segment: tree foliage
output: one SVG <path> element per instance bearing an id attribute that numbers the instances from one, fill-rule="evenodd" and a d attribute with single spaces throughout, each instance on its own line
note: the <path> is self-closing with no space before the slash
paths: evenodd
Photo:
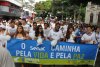
<path id="1" fill-rule="evenodd" d="M 36 12 L 38 10 L 45 11 L 43 10 L 47 11 L 50 11 L 52 3 L 51 5 L 52 0 L 51 2 L 51 0 L 46 0 L 48 1 L 44 1 L 42 2 L 36 3 L 35 8 Z"/>
<path id="2" fill-rule="evenodd" d="M 67 17 L 71 17 L 75 19 L 77 18 L 78 19 L 84 19 L 85 15 L 85 8 L 88 2 L 90 2 L 90 1 L 95 4 L 100 4 L 100 0 L 53 0 L 53 8 L 56 8 L 52 11 L 55 16 L 57 14 L 57 12 L 61 12 L 61 15 L 65 14 L 64 15 L 66 14 Z"/>
<path id="3" fill-rule="evenodd" d="M 85 15 L 85 8 L 88 2 L 90 1 L 95 4 L 100 4 L 100 0 L 47 0 L 47 1 L 36 3 L 35 8 L 36 11 L 40 10 L 43 11 L 49 11 L 50 12 L 51 10 L 53 15 L 57 15 L 59 12 L 61 16 L 62 15 L 63 15 L 67 17 L 71 17 L 75 19 L 77 18 L 78 19 L 84 19 Z"/>

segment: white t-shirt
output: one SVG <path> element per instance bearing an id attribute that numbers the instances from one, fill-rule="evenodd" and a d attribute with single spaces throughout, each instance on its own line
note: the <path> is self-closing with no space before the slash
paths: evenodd
<path id="1" fill-rule="evenodd" d="M 49 37 L 55 40 L 59 40 L 60 38 L 64 38 L 63 34 L 62 33 L 60 29 L 58 32 L 55 32 L 52 28 L 52 31 L 51 29 L 48 35 L 48 37 Z"/>
<path id="2" fill-rule="evenodd" d="M 96 42 L 95 33 L 92 32 L 91 35 L 85 34 L 87 33 L 83 34 L 83 35 L 81 39 L 82 40 L 92 40 L 89 42 L 84 42 L 87 44 L 93 44 L 93 40 L 94 41 Z"/>
<path id="3" fill-rule="evenodd" d="M 31 27 L 29 31 L 29 33 L 35 33 L 35 30 L 34 32 L 33 27 Z"/>
<path id="4" fill-rule="evenodd" d="M 75 43 L 74 39 L 75 37 L 75 32 L 71 32 L 73 33 L 71 34 L 69 39 L 67 40 L 66 41 L 66 42 L 70 42 Z"/>
<path id="5" fill-rule="evenodd" d="M 29 33 L 29 35 L 32 39 L 33 41 L 35 37 L 35 30 L 34 32 L 33 27 L 31 27 Z"/>
<path id="6" fill-rule="evenodd" d="M 7 30 L 9 34 L 15 33 L 17 29 L 16 27 L 12 28 L 13 27 L 7 27 Z"/>
<path id="7" fill-rule="evenodd" d="M 50 28 L 53 29 L 55 28 L 55 23 L 51 22 L 50 23 Z"/>
<path id="8" fill-rule="evenodd" d="M 24 31 L 29 31 L 30 27 L 27 23 L 26 25 L 22 25 L 24 29 Z"/>
<path id="9" fill-rule="evenodd" d="M 14 62 L 9 52 L 4 48 L 0 46 L 0 67 L 15 67 Z"/>
<path id="10" fill-rule="evenodd" d="M 63 25 L 65 26 L 61 26 L 60 29 L 62 32 L 64 36 L 66 36 L 67 28 L 68 30 L 68 25 Z"/>
<path id="11" fill-rule="evenodd" d="M 0 32 L 0 46 L 1 46 L 5 45 L 6 48 L 7 40 L 10 40 L 11 37 L 8 35 L 6 35 L 6 30 L 5 32 L 1 34 Z"/>
<path id="12" fill-rule="evenodd" d="M 50 28 L 46 28 L 48 29 L 43 29 L 44 33 L 44 36 L 47 38 L 50 31 Z"/>

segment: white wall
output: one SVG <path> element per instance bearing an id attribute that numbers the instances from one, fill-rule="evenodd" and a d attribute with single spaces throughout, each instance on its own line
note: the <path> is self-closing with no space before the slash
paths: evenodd
<path id="1" fill-rule="evenodd" d="M 0 6 L 0 11 L 9 12 L 9 7 L 7 6 Z"/>
<path id="2" fill-rule="evenodd" d="M 3 1 L 7 1 L 16 5 L 22 7 L 22 3 L 21 0 L 5 0 Z"/>
<path id="3" fill-rule="evenodd" d="M 93 13 L 93 23 L 92 24 L 96 25 L 98 21 L 98 14 L 100 11 L 100 7 L 99 7 L 96 5 L 92 5 L 92 6 L 88 5 L 86 8 L 85 21 L 86 24 L 89 24 L 90 22 L 90 14 Z M 91 7 L 93 6 L 94 8 Z"/>

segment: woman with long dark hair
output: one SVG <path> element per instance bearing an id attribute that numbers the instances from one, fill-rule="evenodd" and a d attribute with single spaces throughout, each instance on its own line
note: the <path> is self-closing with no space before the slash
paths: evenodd
<path id="1" fill-rule="evenodd" d="M 37 41 L 37 46 L 42 44 L 42 42 L 44 39 L 44 34 L 43 29 L 41 25 L 38 25 L 35 32 L 35 37 L 37 38 L 35 38 Z"/>
<path id="2" fill-rule="evenodd" d="M 23 26 L 19 25 L 17 28 L 16 33 L 15 32 L 14 38 L 19 39 L 23 39 L 21 40 L 28 39 L 29 39 L 28 34 L 24 31 Z M 16 67 L 26 67 L 28 65 L 26 64 L 22 64 L 16 63 Z"/>
<path id="3" fill-rule="evenodd" d="M 75 43 L 75 38 L 74 27 L 73 26 L 69 26 L 68 29 L 67 34 L 66 32 L 66 36 L 65 39 L 66 37 L 66 42 L 70 42 Z"/>
<path id="4" fill-rule="evenodd" d="M 20 26 L 22 25 L 18 26 L 16 32 L 14 36 L 14 38 L 21 39 L 26 39 L 26 34 L 22 26 Z"/>
<path id="5" fill-rule="evenodd" d="M 14 36 L 14 38 L 21 39 L 30 39 L 29 34 L 25 32 L 23 26 L 19 25 L 17 28 L 16 32 Z"/>
<path id="6" fill-rule="evenodd" d="M 44 34 L 43 29 L 41 25 L 38 25 L 36 29 L 35 36 L 37 37 L 42 36 L 40 37 L 44 38 Z"/>

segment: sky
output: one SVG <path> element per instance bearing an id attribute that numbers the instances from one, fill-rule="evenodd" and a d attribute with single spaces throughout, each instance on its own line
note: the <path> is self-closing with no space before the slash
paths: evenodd
<path id="1" fill-rule="evenodd" d="M 47 1 L 45 0 L 35 0 L 35 2 L 43 1 Z"/>

